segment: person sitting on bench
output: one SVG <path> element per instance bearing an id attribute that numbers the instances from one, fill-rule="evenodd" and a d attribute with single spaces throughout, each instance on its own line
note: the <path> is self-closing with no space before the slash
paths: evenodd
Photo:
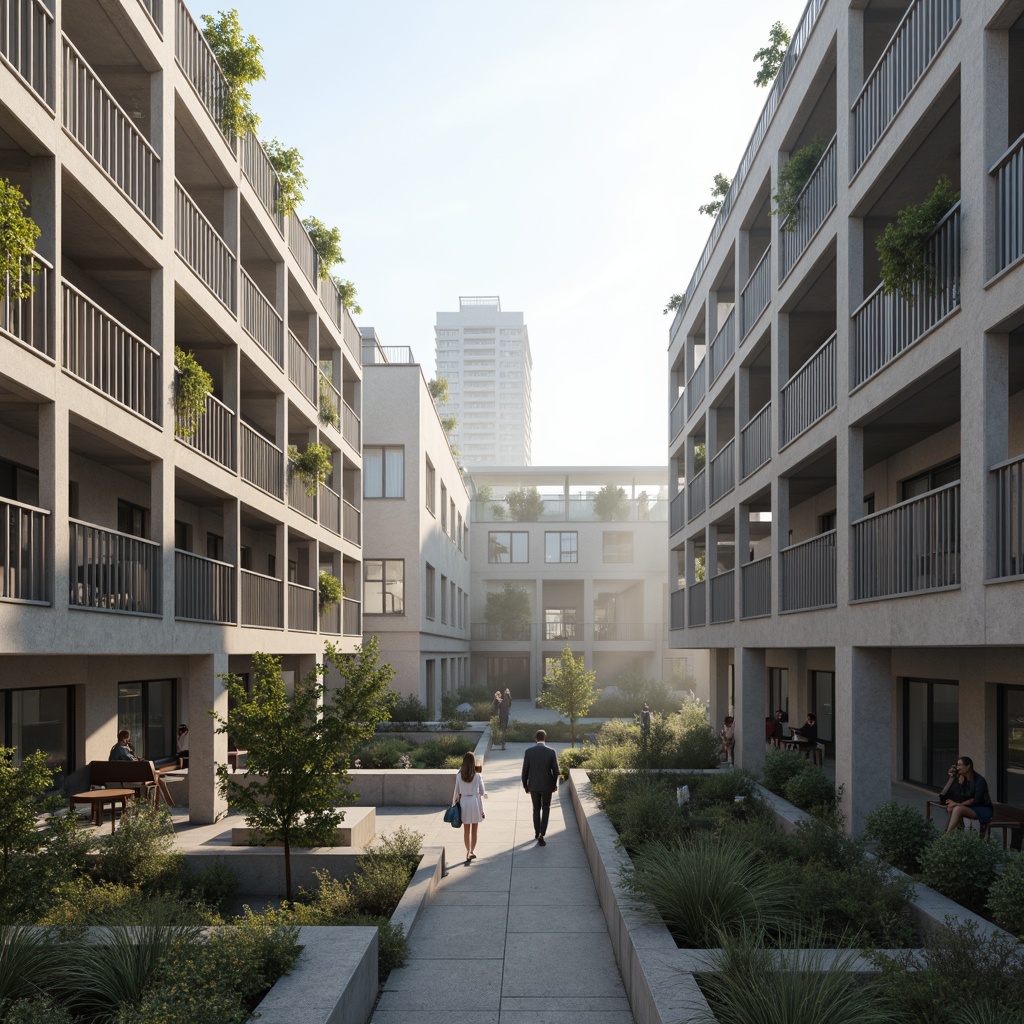
<path id="1" fill-rule="evenodd" d="M 117 733 L 117 743 L 111 748 L 108 760 L 113 761 L 134 761 L 138 760 L 133 747 L 130 741 L 130 734 L 129 730 L 123 729 Z"/>
<path id="2" fill-rule="evenodd" d="M 949 812 L 949 820 L 945 832 L 946 836 L 961 825 L 964 818 L 976 819 L 983 828 L 993 818 L 993 807 L 987 783 L 984 777 L 974 772 L 972 758 L 962 755 L 948 771 L 949 778 L 939 797 Z"/>

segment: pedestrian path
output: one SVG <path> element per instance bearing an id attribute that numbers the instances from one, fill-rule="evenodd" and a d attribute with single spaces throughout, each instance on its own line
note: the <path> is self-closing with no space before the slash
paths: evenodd
<path id="1" fill-rule="evenodd" d="M 391 972 L 371 1021 L 378 1024 L 634 1024 L 593 883 L 567 788 L 561 787 L 553 798 L 545 848 L 534 841 L 531 799 L 521 786 L 520 773 L 525 744 L 509 744 L 507 751 L 494 748 L 487 756 L 483 774 L 488 794 L 476 852 L 478 858 L 466 866 L 463 833 L 443 823 L 440 809 L 426 817 L 409 809 L 380 807 L 377 811 L 378 835 L 404 824 L 425 834 L 424 845 L 444 845 L 449 871 L 415 925 L 407 966 Z M 568 744 L 552 744 L 559 753 Z"/>

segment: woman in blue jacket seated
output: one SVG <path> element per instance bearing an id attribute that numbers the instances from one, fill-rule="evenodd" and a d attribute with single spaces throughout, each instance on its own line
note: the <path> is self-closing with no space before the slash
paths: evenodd
<path id="1" fill-rule="evenodd" d="M 939 796 L 949 812 L 949 820 L 945 834 L 949 834 L 960 825 L 964 817 L 978 820 L 983 826 L 993 818 L 993 807 L 987 783 L 983 776 L 974 772 L 972 758 L 962 755 L 948 771 L 949 779 Z"/>

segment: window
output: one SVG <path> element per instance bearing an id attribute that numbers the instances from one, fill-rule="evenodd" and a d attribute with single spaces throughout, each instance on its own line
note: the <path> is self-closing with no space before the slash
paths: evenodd
<path id="1" fill-rule="evenodd" d="M 118 711 L 118 731 L 129 729 L 136 755 L 143 760 L 154 760 L 174 755 L 175 751 L 176 728 L 174 679 L 155 680 L 118 683 L 117 705 Z"/>
<path id="2" fill-rule="evenodd" d="M 573 532 L 545 532 L 545 563 L 574 563 L 578 562 L 577 533 Z"/>
<path id="3" fill-rule="evenodd" d="M 463 539 L 464 533 L 462 513 L 459 513 L 458 518 L 457 543 L 459 550 L 463 551 Z"/>
<path id="4" fill-rule="evenodd" d="M 456 602 L 456 591 L 457 589 L 455 581 L 449 581 L 449 595 L 450 617 L 450 624 L 457 627 L 457 622 L 458 606 Z"/>
<path id="5" fill-rule="evenodd" d="M 603 562 L 608 563 L 631 563 L 633 559 L 633 531 L 603 531 Z"/>
<path id="6" fill-rule="evenodd" d="M 527 531 L 488 531 L 488 562 L 492 564 L 515 563 L 527 563 L 529 559 L 529 535 Z"/>
<path id="7" fill-rule="evenodd" d="M 836 530 L 837 518 L 837 514 L 835 509 L 818 517 L 818 533 L 822 534 Z"/>
<path id="8" fill-rule="evenodd" d="M 958 458 L 944 463 L 916 476 L 905 479 L 901 483 L 901 500 L 907 500 L 954 482 L 959 481 L 961 469 L 960 459 Z"/>
<path id="9" fill-rule="evenodd" d="M 455 619 L 458 620 L 454 623 L 459 629 L 464 629 L 464 616 L 463 595 L 463 591 L 460 586 L 458 589 L 458 595 L 457 604 L 454 606 L 456 610 Z"/>
<path id="10" fill-rule="evenodd" d="M 830 742 L 834 741 L 835 687 L 835 673 L 831 671 L 811 671 L 811 705 L 816 716 L 819 741 Z"/>
<path id="11" fill-rule="evenodd" d="M 427 619 L 434 620 L 436 612 L 436 600 L 435 591 L 436 585 L 435 568 L 427 562 L 425 569 L 425 615 Z"/>
<path id="12" fill-rule="evenodd" d="M 448 532 L 448 512 L 447 489 L 443 482 L 440 489 L 441 493 L 440 501 L 442 530 L 446 533 Z"/>
<path id="13" fill-rule="evenodd" d="M 369 559 L 364 562 L 364 614 L 404 614 L 404 559 Z"/>
<path id="14" fill-rule="evenodd" d="M 468 556 L 469 544 L 469 528 L 468 523 L 465 523 L 463 529 L 463 534 L 464 538 L 462 551 Z"/>
<path id="15" fill-rule="evenodd" d="M 365 447 L 363 454 L 364 480 L 364 496 L 368 498 L 404 498 L 404 449 L 400 447 Z"/>
<path id="16" fill-rule="evenodd" d="M 425 464 L 426 509 L 433 515 L 435 512 L 436 470 L 427 456 Z"/>
<path id="17" fill-rule="evenodd" d="M 1024 804 L 1024 686 L 1000 685 L 998 689 L 998 764 L 996 792 L 992 794 L 993 798 L 1017 806 Z"/>
<path id="18" fill-rule="evenodd" d="M 456 508 L 454 499 L 450 499 L 449 504 L 449 520 L 452 540 L 455 540 L 456 518 Z"/>
<path id="19" fill-rule="evenodd" d="M 788 700 L 788 668 L 768 668 L 767 714 L 774 715 L 775 711 L 780 709 L 784 712 L 787 722 L 789 713 Z"/>
<path id="20" fill-rule="evenodd" d="M 904 732 L 904 778 L 908 781 L 937 788 L 946 783 L 948 767 L 955 762 L 959 753 L 959 691 L 956 681 L 904 679 Z"/>
<path id="21" fill-rule="evenodd" d="M 224 561 L 224 540 L 222 536 L 208 531 L 206 541 L 206 545 L 207 549 L 206 554 L 208 558 L 219 561 Z"/>
<path id="22" fill-rule="evenodd" d="M 575 608 L 545 608 L 544 614 L 545 620 L 545 640 L 577 640 L 577 614 Z"/>
<path id="23" fill-rule="evenodd" d="M 53 780 L 53 786 L 58 788 L 63 785 L 65 775 L 74 769 L 73 757 L 74 687 L 49 687 L 0 691 L 0 745 L 14 749 L 12 765 L 19 768 L 24 756 L 37 750 L 46 751 L 48 767 L 60 773 Z"/>
<path id="24" fill-rule="evenodd" d="M 448 598 L 448 581 L 446 576 L 441 574 L 441 624 L 447 624 L 449 603 Z"/>
<path id="25" fill-rule="evenodd" d="M 149 509 L 118 499 L 118 531 L 135 537 L 144 538 L 148 537 L 148 525 Z"/>

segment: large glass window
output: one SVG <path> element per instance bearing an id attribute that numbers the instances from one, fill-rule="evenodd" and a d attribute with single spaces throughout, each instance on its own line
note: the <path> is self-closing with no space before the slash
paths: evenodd
<path id="1" fill-rule="evenodd" d="M 789 713 L 788 698 L 788 668 L 768 668 L 767 700 L 766 715 L 774 715 L 776 710 L 781 709 L 788 720 Z"/>
<path id="2" fill-rule="evenodd" d="M 525 531 L 488 531 L 488 562 L 493 564 L 500 563 L 527 563 L 529 559 L 529 534 Z"/>
<path id="3" fill-rule="evenodd" d="M 602 535 L 603 541 L 603 562 L 608 563 L 633 563 L 633 531 L 604 531 Z"/>
<path id="4" fill-rule="evenodd" d="M 904 683 L 904 779 L 930 787 L 941 787 L 947 779 L 948 768 L 955 763 L 959 753 L 959 716 L 958 687 L 955 682 L 907 679 Z"/>
<path id="5" fill-rule="evenodd" d="M 425 615 L 427 619 L 434 620 L 436 613 L 436 575 L 435 568 L 427 562 L 425 569 Z"/>
<path id="6" fill-rule="evenodd" d="M 55 788 L 62 785 L 65 774 L 74 769 L 72 758 L 73 693 L 73 687 L 49 687 L 18 690 L 10 690 L 0 693 L 0 743 L 9 748 L 15 748 L 13 762 L 16 767 L 21 765 L 24 757 L 41 750 L 46 751 L 48 767 L 60 773 L 54 779 Z"/>
<path id="7" fill-rule="evenodd" d="M 578 559 L 578 535 L 575 531 L 571 532 L 565 531 L 561 532 L 545 532 L 545 563 L 576 563 Z"/>
<path id="8" fill-rule="evenodd" d="M 404 498 L 404 449 L 400 447 L 363 447 L 363 460 L 364 496 L 368 498 Z"/>
<path id="9" fill-rule="evenodd" d="M 516 657 L 490 657 L 486 659 L 487 685 L 489 690 L 510 689 L 514 700 L 531 698 L 529 656 L 518 656 Z"/>
<path id="10" fill-rule="evenodd" d="M 442 574 L 440 586 L 441 590 L 441 623 L 446 625 L 448 621 L 449 601 L 449 595 L 448 580 L 446 576 Z"/>
<path id="11" fill-rule="evenodd" d="M 830 671 L 811 671 L 811 695 L 812 709 L 816 716 L 819 740 L 827 742 L 834 741 L 835 734 L 834 715 L 835 673 Z"/>
<path id="12" fill-rule="evenodd" d="M 999 691 L 999 736 L 997 800 L 1016 806 L 1024 806 L 1024 686 L 1000 686 Z"/>
<path id="13" fill-rule="evenodd" d="M 400 559 L 366 559 L 364 563 L 364 605 L 363 610 L 365 614 L 404 614 L 404 561 Z"/>
<path id="14" fill-rule="evenodd" d="M 175 713 L 175 682 L 170 679 L 118 683 L 118 731 L 129 730 L 136 755 L 143 760 L 154 760 L 175 755 L 176 723 Z"/>
<path id="15" fill-rule="evenodd" d="M 577 613 L 575 608 L 545 608 L 544 612 L 545 624 L 545 640 L 577 640 Z"/>

